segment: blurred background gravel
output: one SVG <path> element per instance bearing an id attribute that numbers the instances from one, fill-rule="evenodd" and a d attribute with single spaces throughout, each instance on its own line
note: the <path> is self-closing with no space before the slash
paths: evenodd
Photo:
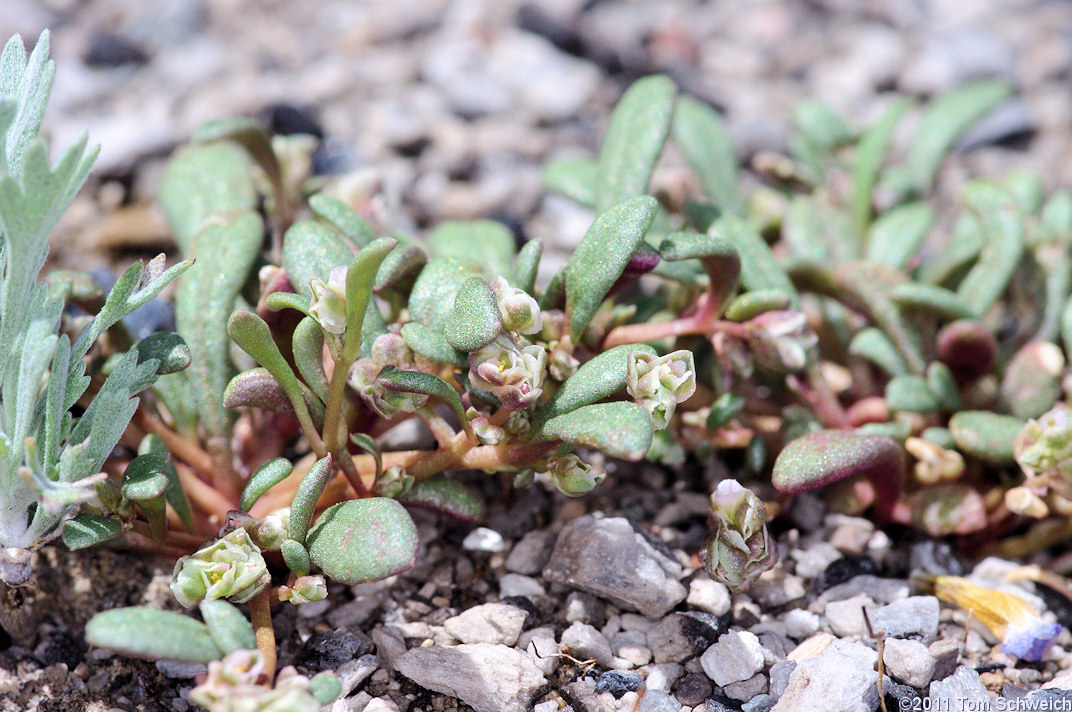
<path id="1" fill-rule="evenodd" d="M 1054 0 L 666 0 L 411 0 L 400 2 L 356 0 L 3 0 L 0 4 L 0 33 L 21 32 L 30 44 L 43 27 L 51 27 L 58 72 L 46 126 L 64 144 L 86 129 L 102 149 L 93 184 L 60 232 L 61 261 L 80 263 L 104 250 L 151 250 L 167 245 L 166 229 L 148 206 L 156 189 L 164 157 L 204 120 L 240 115 L 257 115 L 278 132 L 312 132 L 324 139 L 316 156 L 319 171 L 354 174 L 385 189 L 392 228 L 415 231 L 446 218 L 494 217 L 565 252 L 583 234 L 591 216 L 541 190 L 538 167 L 549 157 L 595 154 L 613 102 L 631 81 L 650 72 L 667 72 L 686 90 L 723 111 L 745 166 L 757 150 L 781 150 L 790 131 L 791 109 L 801 98 L 820 97 L 862 126 L 877 115 L 897 92 L 924 98 L 974 78 L 999 75 L 1016 83 L 1018 94 L 967 137 L 971 155 L 947 168 L 943 186 L 956 186 L 966 173 L 997 175 L 1018 167 L 1043 173 L 1050 188 L 1072 185 L 1072 3 Z M 675 174 L 664 169 L 655 182 L 672 187 Z"/>

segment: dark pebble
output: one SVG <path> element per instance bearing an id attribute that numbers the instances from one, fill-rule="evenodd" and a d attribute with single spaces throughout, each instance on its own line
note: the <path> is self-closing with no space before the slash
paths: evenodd
<path id="1" fill-rule="evenodd" d="M 64 632 L 56 632 L 42 653 L 43 660 L 47 666 L 61 662 L 66 664 L 69 670 L 73 670 L 77 665 L 83 661 L 87 646 L 83 638 L 74 636 Z"/>
<path id="2" fill-rule="evenodd" d="M 894 682 L 887 677 L 883 678 L 883 691 L 887 709 L 892 710 L 909 710 L 922 709 L 919 704 L 922 700 L 919 693 L 913 688 L 907 685 L 899 684 Z"/>
<path id="3" fill-rule="evenodd" d="M 89 67 L 100 68 L 113 68 L 128 65 L 142 66 L 149 61 L 149 56 L 146 51 L 133 41 L 120 35 L 112 33 L 101 32 L 93 34 L 90 38 L 86 49 L 82 56 L 83 63 Z"/>
<path id="4" fill-rule="evenodd" d="M 818 576 L 813 584 L 813 594 L 818 595 L 832 587 L 845 582 L 859 575 L 869 574 L 874 575 L 878 573 L 878 568 L 874 561 L 869 558 L 860 556 L 846 556 L 833 562 Z"/>
<path id="5" fill-rule="evenodd" d="M 675 695 L 679 702 L 684 705 L 695 706 L 701 704 L 713 691 L 712 683 L 704 674 L 687 674 L 679 681 L 674 690 Z"/>
<path id="6" fill-rule="evenodd" d="M 643 679 L 638 675 L 634 673 L 612 670 L 606 672 L 601 675 L 596 684 L 595 689 L 596 693 L 606 692 L 610 692 L 616 699 L 620 699 L 627 692 L 635 691 L 643 685 Z"/>
<path id="7" fill-rule="evenodd" d="M 681 612 L 679 619 L 681 632 L 696 650 L 704 650 L 719 639 L 726 627 L 718 617 L 708 613 L 693 611 Z"/>
<path id="8" fill-rule="evenodd" d="M 314 111 L 311 107 L 301 107 L 285 103 L 269 105 L 264 111 L 269 131 L 276 135 L 311 135 L 321 140 L 324 136 L 324 132 Z"/>
<path id="9" fill-rule="evenodd" d="M 370 639 L 364 634 L 342 628 L 332 631 L 311 636 L 297 657 L 297 663 L 306 668 L 313 674 L 326 670 L 333 670 L 345 662 L 373 652 L 374 647 Z"/>

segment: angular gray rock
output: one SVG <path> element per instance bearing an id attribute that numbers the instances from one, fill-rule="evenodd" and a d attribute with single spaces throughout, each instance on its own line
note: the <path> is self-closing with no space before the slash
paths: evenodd
<path id="1" fill-rule="evenodd" d="M 840 637 L 847 637 L 865 634 L 866 628 L 863 611 L 865 607 L 870 611 L 873 607 L 873 600 L 865 594 L 860 593 L 847 599 L 829 602 L 824 609 L 831 632 Z"/>
<path id="2" fill-rule="evenodd" d="M 823 654 L 800 661 L 790 674 L 789 685 L 770 712 L 796 712 L 802 710 L 823 710 L 827 712 L 873 712 L 878 705 L 877 674 L 874 669 L 877 653 L 862 644 L 836 640 L 827 647 Z"/>
<path id="3" fill-rule="evenodd" d="M 681 708 L 681 704 L 672 696 L 660 690 L 649 690 L 645 694 L 638 708 L 637 712 L 679 712 Z"/>
<path id="4" fill-rule="evenodd" d="M 927 646 L 936 639 L 940 606 L 937 598 L 933 596 L 912 596 L 872 610 L 868 609 L 873 628 L 877 632 L 883 630 L 888 638 L 907 638 L 920 640 Z"/>
<path id="5" fill-rule="evenodd" d="M 563 647 L 569 647 L 573 656 L 579 659 L 593 659 L 600 665 L 604 667 L 611 667 L 616 662 L 609 641 L 600 631 L 585 623 L 575 622 L 561 634 L 561 643 Z"/>
<path id="6" fill-rule="evenodd" d="M 723 633 L 717 619 L 710 614 L 688 612 L 690 613 L 674 613 L 666 617 L 647 632 L 647 646 L 651 649 L 656 663 L 681 662 L 704 652 Z"/>
<path id="7" fill-rule="evenodd" d="M 935 659 L 928 651 L 927 646 L 916 640 L 905 640 L 897 638 L 887 638 L 884 643 L 884 649 L 883 658 L 886 671 L 894 680 L 919 689 L 926 687 L 933 679 L 935 668 Z"/>
<path id="8" fill-rule="evenodd" d="M 980 680 L 980 674 L 973 669 L 965 666 L 959 666 L 954 674 L 943 680 L 931 682 L 929 689 L 930 698 L 936 709 L 940 708 L 955 709 L 977 709 L 984 710 L 989 709 L 990 699 L 987 689 Z"/>
<path id="9" fill-rule="evenodd" d="M 552 531 L 537 529 L 527 533 L 514 545 L 505 561 L 505 567 L 508 571 L 518 574 L 531 575 L 538 574 L 547 563 L 554 545 L 555 537 Z"/>
<path id="10" fill-rule="evenodd" d="M 444 628 L 447 633 L 463 643 L 485 643 L 512 646 L 516 643 L 521 632 L 528 614 L 522 608 L 506 603 L 489 603 L 476 606 L 444 621 Z"/>
<path id="11" fill-rule="evenodd" d="M 732 631 L 722 635 L 717 642 L 710 646 L 700 659 L 705 673 L 718 685 L 724 687 L 733 683 L 750 679 L 764 667 L 764 656 L 762 647 L 757 636 L 747 631 Z"/>
<path id="12" fill-rule="evenodd" d="M 639 532 L 623 517 L 597 519 L 588 515 L 570 521 L 559 535 L 550 559 L 542 574 L 549 581 L 570 585 L 609 600 L 624 608 L 637 611 L 649 617 L 663 616 L 686 597 L 687 591 L 678 580 L 682 574 L 681 566 Z"/>
<path id="13" fill-rule="evenodd" d="M 483 643 L 460 645 L 452 648 L 432 647 L 410 649 L 395 661 L 395 670 L 422 687 L 455 697 L 469 705 L 477 712 L 528 712 L 537 694 L 548 682 L 527 654 L 506 646 Z"/>

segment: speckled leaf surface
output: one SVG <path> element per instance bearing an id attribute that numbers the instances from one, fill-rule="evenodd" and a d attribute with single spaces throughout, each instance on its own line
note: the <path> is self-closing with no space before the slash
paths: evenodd
<path id="1" fill-rule="evenodd" d="M 312 297 L 309 281 L 315 277 L 327 283 L 331 269 L 335 267 L 349 265 L 354 260 L 354 253 L 331 227 L 316 221 L 304 221 L 293 224 L 285 233 L 283 243 L 282 262 L 293 286 L 302 296 Z"/>
<path id="2" fill-rule="evenodd" d="M 480 270 L 490 279 L 501 275 L 512 281 L 513 260 L 516 253 L 515 240 L 512 232 L 503 224 L 490 220 L 448 221 L 436 226 L 427 236 L 428 254 L 433 258 L 453 258 L 463 261 Z"/>
<path id="3" fill-rule="evenodd" d="M 463 404 L 457 391 L 444 380 L 432 374 L 414 370 L 403 370 L 389 364 L 378 374 L 378 381 L 383 387 L 393 391 L 419 393 L 440 399 L 450 408 L 459 422 L 468 425 Z"/>
<path id="4" fill-rule="evenodd" d="M 358 246 L 362 247 L 377 238 L 368 222 L 347 204 L 335 197 L 322 193 L 317 193 L 309 198 L 309 207 L 318 218 L 327 223 Z"/>
<path id="5" fill-rule="evenodd" d="M 169 660 L 200 663 L 205 663 L 222 658 L 223 653 L 213 639 L 206 625 L 180 613 L 140 607 L 113 609 L 95 615 L 86 626 L 85 633 L 86 640 L 90 645 L 115 651 L 131 657 L 153 660 Z"/>
<path id="6" fill-rule="evenodd" d="M 649 196 L 637 196 L 618 203 L 598 216 L 567 263 L 565 281 L 566 312 L 570 333 L 576 343 L 610 289 L 621 275 L 632 256 L 644 239 L 657 210 L 657 201 Z"/>
<path id="7" fill-rule="evenodd" d="M 227 322 L 238 294 L 245 283 L 254 262 L 260 252 L 263 236 L 263 226 L 260 215 L 245 212 L 231 221 L 215 222 L 204 229 L 197 237 L 193 250 L 197 260 L 178 284 L 176 295 L 176 327 L 188 343 L 192 361 L 190 368 L 183 372 L 186 388 L 186 396 L 199 414 L 200 424 L 211 436 L 219 438 L 230 438 L 230 415 L 223 406 L 221 396 L 234 371 L 230 358 Z"/>
<path id="8" fill-rule="evenodd" d="M 277 457 L 266 462 L 257 469 L 250 477 L 243 490 L 239 506 L 242 511 L 248 512 L 260 497 L 271 488 L 288 477 L 294 469 L 290 461 L 282 457 Z"/>
<path id="9" fill-rule="evenodd" d="M 643 458 L 650 448 L 654 433 L 648 414 L 638 405 L 628 401 L 587 405 L 551 419 L 542 428 L 543 439 L 557 439 L 572 444 L 596 448 L 611 456 L 637 462 Z"/>
<path id="10" fill-rule="evenodd" d="M 483 503 L 467 486 L 440 474 L 427 479 L 416 482 L 407 492 L 398 497 L 398 501 L 406 505 L 427 508 L 450 516 L 459 520 L 472 523 L 482 521 L 484 514 Z"/>
<path id="11" fill-rule="evenodd" d="M 419 543 L 416 526 L 402 504 L 387 498 L 367 498 L 339 503 L 324 511 L 308 535 L 307 544 L 311 560 L 330 578 L 346 585 L 378 580 L 406 571 L 415 564 Z"/>
<path id="12" fill-rule="evenodd" d="M 901 445 L 890 437 L 842 431 L 825 430 L 804 435 L 792 441 L 783 448 L 774 465 L 772 483 L 781 492 L 796 493 L 813 489 L 853 476 L 892 478 L 900 479 L 904 466 L 904 457 Z"/>
<path id="13" fill-rule="evenodd" d="M 465 281 L 458 290 L 453 306 L 446 318 L 444 331 L 447 341 L 453 347 L 466 353 L 478 350 L 495 339 L 503 329 L 503 321 L 496 297 L 488 284 L 483 278 L 474 277 Z"/>
<path id="14" fill-rule="evenodd" d="M 183 147 L 179 149 L 168 162 L 159 190 L 159 202 L 177 242 L 185 254 L 190 253 L 194 240 L 204 227 L 207 220 L 213 216 L 230 217 L 255 210 L 257 197 L 251 176 L 252 162 L 247 154 L 238 144 L 222 141 Z"/>
<path id="15" fill-rule="evenodd" d="M 645 193 L 664 144 L 671 130 L 677 89 L 673 82 L 665 76 L 655 75 L 636 81 L 620 99 L 612 115 L 601 147 L 598 172 L 600 180 L 597 196 L 596 209 L 605 210 L 628 198 Z"/>
<path id="16" fill-rule="evenodd" d="M 752 223 L 727 214 L 713 223 L 708 230 L 708 234 L 727 240 L 737 248 L 741 261 L 741 282 L 747 290 L 776 289 L 789 295 L 793 306 L 797 308 L 799 304 L 796 289 L 785 272 L 778 264 L 770 248 Z"/>
<path id="17" fill-rule="evenodd" d="M 206 600 L 199 604 L 199 609 L 212 638 L 215 643 L 225 655 L 239 649 L 252 650 L 256 649 L 256 637 L 252 626 L 236 606 L 222 599 Z"/>
<path id="18" fill-rule="evenodd" d="M 598 200 L 599 176 L 599 162 L 586 158 L 566 158 L 548 162 L 542 167 L 541 176 L 544 187 L 550 192 L 567 197 L 586 207 L 593 207 Z"/>
<path id="19" fill-rule="evenodd" d="M 1001 465 L 1015 463 L 1014 443 L 1016 437 L 1027 421 L 1013 416 L 1003 415 L 987 411 L 962 411 L 952 416 L 949 423 L 949 428 L 960 452 L 991 463 Z"/>
<path id="20" fill-rule="evenodd" d="M 178 334 L 174 332 L 163 331 L 152 334 L 137 342 L 135 346 L 138 350 L 138 364 L 150 359 L 158 359 L 157 374 L 162 375 L 178 372 L 187 368 L 191 362 L 190 350 L 184 339 Z"/>
<path id="21" fill-rule="evenodd" d="M 62 539 L 66 546 L 73 551 L 97 545 L 118 537 L 123 532 L 123 525 L 119 520 L 83 512 L 64 523 Z"/>
<path id="22" fill-rule="evenodd" d="M 737 213 L 741 211 L 742 203 L 738 195 L 739 171 L 736 154 L 724 121 L 716 111 L 706 104 L 689 96 L 682 96 L 677 99 L 672 128 L 674 140 L 681 148 L 700 181 L 705 193 L 714 205 L 724 212 Z"/>
<path id="23" fill-rule="evenodd" d="M 607 350 L 586 362 L 568 379 L 558 388 L 544 406 L 539 415 L 540 419 L 545 420 L 558 416 L 581 407 L 596 403 L 624 389 L 626 385 L 629 355 L 634 352 L 656 355 L 655 349 L 646 344 L 624 344 Z"/>
<path id="24" fill-rule="evenodd" d="M 291 513 L 287 523 L 287 533 L 289 538 L 301 544 L 306 544 L 306 538 L 316 505 L 327 483 L 334 474 L 333 458 L 329 455 L 316 461 L 302 478 L 296 491 L 291 506 Z"/>

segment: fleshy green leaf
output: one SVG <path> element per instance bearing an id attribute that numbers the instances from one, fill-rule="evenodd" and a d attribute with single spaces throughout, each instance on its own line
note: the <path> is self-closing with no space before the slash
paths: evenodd
<path id="1" fill-rule="evenodd" d="M 976 313 L 964 303 L 956 293 L 938 286 L 917 282 L 909 282 L 896 286 L 889 295 L 905 314 L 928 314 L 944 321 L 976 318 Z"/>
<path id="2" fill-rule="evenodd" d="M 963 411 L 953 415 L 949 422 L 949 429 L 959 449 L 964 453 L 996 465 L 1006 465 L 1015 463 L 1014 444 L 1016 437 L 1026 421 L 1014 416 L 1002 415 L 987 411 Z"/>
<path id="3" fill-rule="evenodd" d="M 292 501 L 291 512 L 288 522 L 288 537 L 300 544 L 306 544 L 306 538 L 316 505 L 327 483 L 334 474 L 333 458 L 329 455 L 316 461 L 302 479 Z"/>
<path id="4" fill-rule="evenodd" d="M 653 431 L 649 417 L 641 406 L 630 402 L 611 402 L 584 406 L 550 419 L 542 428 L 543 439 L 557 439 L 571 444 L 596 448 L 611 456 L 638 462 L 647 454 L 653 439 Z"/>
<path id="5" fill-rule="evenodd" d="M 938 400 L 928 386 L 927 382 L 922 376 L 910 375 L 901 375 L 893 378 L 887 383 L 885 391 L 885 399 L 890 410 L 919 413 L 937 412 L 940 407 Z"/>
<path id="6" fill-rule="evenodd" d="M 625 200 L 599 215 L 589 229 L 567 264 L 565 277 L 566 313 L 571 337 L 577 342 L 609 290 L 621 275 L 633 254 L 643 241 L 657 210 L 657 201 L 649 196 L 637 196 Z"/>
<path id="7" fill-rule="evenodd" d="M 83 512 L 64 523 L 62 538 L 66 546 L 73 551 L 97 545 L 118 537 L 123 531 L 122 523 L 116 519 Z"/>
<path id="8" fill-rule="evenodd" d="M 480 522 L 484 517 L 484 508 L 482 502 L 465 485 L 440 474 L 417 482 L 406 492 L 396 499 L 403 504 L 427 508 L 466 522 Z"/>
<path id="9" fill-rule="evenodd" d="M 599 162 L 586 158 L 566 158 L 548 162 L 542 167 L 541 176 L 544 187 L 550 192 L 565 196 L 586 207 L 594 207 L 597 201 L 600 182 Z"/>
<path id="10" fill-rule="evenodd" d="M 930 205 L 921 200 L 892 208 L 881 215 L 871 226 L 867 239 L 866 259 L 902 269 L 908 261 L 923 245 L 934 220 L 934 212 Z"/>
<path id="11" fill-rule="evenodd" d="M 769 247 L 753 224 L 733 216 L 727 215 L 716 221 L 708 230 L 708 234 L 725 239 L 737 248 L 741 261 L 741 282 L 747 290 L 762 290 L 773 289 L 789 294 L 793 308 L 800 308 L 796 289 L 786 273 L 778 264 Z"/>
<path id="12" fill-rule="evenodd" d="M 257 648 L 255 633 L 251 624 L 242 614 L 237 607 L 223 599 L 203 600 L 199 605 L 199 609 L 212 637 L 213 641 L 221 651 L 225 655 L 240 649 L 253 650 Z"/>
<path id="13" fill-rule="evenodd" d="M 898 122 L 909 105 L 909 99 L 900 99 L 892 104 L 875 123 L 861 137 L 854 156 L 853 167 L 851 206 L 854 222 L 861 235 L 866 234 L 871 219 L 872 203 L 872 193 L 881 167 Z"/>
<path id="14" fill-rule="evenodd" d="M 292 350 L 295 364 L 302 379 L 323 402 L 327 401 L 328 381 L 323 361 L 324 333 L 315 319 L 307 316 L 301 320 L 294 330 L 292 340 Z"/>
<path id="15" fill-rule="evenodd" d="M 140 455 L 131 461 L 124 472 L 121 487 L 123 496 L 135 502 L 139 502 L 156 498 L 162 496 L 167 485 L 167 477 L 162 473 L 167 461 L 167 456 L 153 453 Z"/>
<path id="16" fill-rule="evenodd" d="M 326 283 L 333 268 L 351 264 L 354 259 L 354 254 L 333 229 L 317 221 L 302 221 L 294 224 L 286 231 L 283 240 L 282 262 L 293 286 L 301 295 L 311 298 L 310 280 L 316 278 Z"/>
<path id="17" fill-rule="evenodd" d="M 355 433 L 350 436 L 352 442 L 366 452 L 373 456 L 376 463 L 376 478 L 379 478 L 383 470 L 382 463 L 382 455 L 378 445 L 373 437 L 365 433 Z"/>
<path id="18" fill-rule="evenodd" d="M 910 178 L 911 184 L 919 194 L 925 194 L 932 185 L 941 161 L 959 138 L 973 124 L 997 107 L 1011 94 L 1012 86 L 1004 80 L 988 79 L 966 84 L 940 95 L 929 103 L 907 149 L 904 164 Z"/>
<path id="19" fill-rule="evenodd" d="M 964 198 L 969 207 L 980 217 L 987 238 L 977 263 L 968 273 L 957 289 L 958 298 L 981 315 L 1000 297 L 1020 262 L 1024 249 L 1024 227 L 1022 218 L 1015 205 L 1004 191 L 993 185 L 975 181 L 964 189 Z"/>
<path id="20" fill-rule="evenodd" d="M 255 210 L 257 206 L 257 197 L 252 178 L 252 164 L 246 152 L 233 142 L 221 141 L 207 144 L 185 146 L 174 153 L 168 163 L 158 191 L 158 200 L 178 244 L 185 254 L 191 254 L 194 241 L 214 216 L 233 221 L 235 216 Z"/>
<path id="21" fill-rule="evenodd" d="M 727 320 L 741 323 L 749 320 L 763 313 L 770 311 L 790 309 L 791 303 L 790 295 L 780 290 L 766 289 L 764 290 L 753 290 L 737 296 L 728 306 L 724 315 Z"/>
<path id="22" fill-rule="evenodd" d="M 155 434 L 147 434 L 139 444 L 138 454 L 142 455 L 151 453 L 163 456 L 168 456 L 163 472 L 169 481 L 165 493 L 166 500 L 176 512 L 187 531 L 193 531 L 193 524 L 191 510 L 173 461 L 169 456 L 169 452 L 161 437 Z"/>
<path id="23" fill-rule="evenodd" d="M 317 193 L 309 198 L 309 207 L 317 217 L 329 224 L 359 247 L 363 247 L 376 238 L 371 226 L 359 214 L 343 201 L 324 193 Z"/>
<path id="24" fill-rule="evenodd" d="M 688 96 L 680 96 L 677 101 L 672 128 L 674 139 L 684 152 L 689 163 L 697 175 L 706 195 L 722 212 L 741 213 L 741 202 L 738 196 L 738 165 L 735 151 L 722 118 L 716 111 L 701 101 Z"/>
<path id="25" fill-rule="evenodd" d="M 184 279 L 180 281 L 176 293 L 176 326 L 188 343 L 192 360 L 191 366 L 183 374 L 187 404 L 199 414 L 199 422 L 211 439 L 225 447 L 231 436 L 231 414 L 223 407 L 220 397 L 235 370 L 231 362 L 227 329 L 228 317 L 260 251 L 263 238 L 263 225 L 259 214 L 248 212 L 229 219 L 212 222 L 198 234 L 192 244 L 197 260 Z M 213 453 L 218 463 L 231 460 L 227 452 Z"/>
<path id="26" fill-rule="evenodd" d="M 362 344 L 364 321 L 369 310 L 377 309 L 372 299 L 372 292 L 378 269 L 385 258 L 398 244 L 394 238 L 378 238 L 361 250 L 347 270 L 346 283 L 346 297 L 347 327 L 344 339 L 343 357 L 348 363 L 356 358 Z"/>
<path id="27" fill-rule="evenodd" d="M 658 250 L 660 258 L 673 262 L 694 258 L 699 260 L 708 276 L 709 282 L 708 291 L 713 302 L 712 307 L 717 314 L 721 313 L 729 299 L 736 291 L 741 270 L 741 262 L 738 251 L 734 244 L 725 239 L 711 235 L 692 233 L 675 233 L 668 236 L 660 243 Z"/>
<path id="28" fill-rule="evenodd" d="M 273 292 L 266 297 L 265 303 L 268 308 L 273 311 L 281 311 L 288 308 L 297 310 L 309 317 L 311 305 L 311 299 L 306 295 L 289 292 Z"/>
<path id="29" fill-rule="evenodd" d="M 402 505 L 392 499 L 377 497 L 342 502 L 329 508 L 318 518 L 307 539 L 310 558 L 330 578 L 346 585 L 378 580 L 403 572 L 414 565 L 419 544 L 416 526 Z"/>
<path id="30" fill-rule="evenodd" d="M 257 120 L 246 117 L 235 117 L 212 121 L 198 127 L 191 136 L 192 142 L 207 143 L 223 140 L 231 141 L 244 148 L 263 170 L 277 191 L 282 187 L 282 172 L 271 143 L 271 138 Z"/>
<path id="31" fill-rule="evenodd" d="M 401 333 L 406 343 L 415 353 L 437 362 L 450 364 L 463 369 L 468 364 L 465 356 L 451 346 L 442 332 L 414 321 L 403 325 Z"/>
<path id="32" fill-rule="evenodd" d="M 138 364 L 150 359 L 156 359 L 159 363 L 157 370 L 157 375 L 163 375 L 178 372 L 187 368 L 191 362 L 191 355 L 190 350 L 185 341 L 180 335 L 174 332 L 157 332 L 137 342 L 135 346 L 138 350 Z"/>
<path id="33" fill-rule="evenodd" d="M 342 692 L 341 680 L 333 673 L 328 671 L 324 671 L 313 676 L 310 680 L 310 692 L 320 705 L 328 705 L 337 699 Z"/>
<path id="34" fill-rule="evenodd" d="M 417 245 L 409 244 L 400 241 L 399 245 L 385 258 L 377 271 L 374 288 L 374 292 L 378 293 L 386 289 L 397 289 L 406 291 L 428 261 L 428 254 Z"/>
<path id="35" fill-rule="evenodd" d="M 495 339 L 503 331 L 503 321 L 496 297 L 488 284 L 483 278 L 474 277 L 465 281 L 458 290 L 453 306 L 446 319 L 444 332 L 448 343 L 454 348 L 467 353 L 478 350 Z"/>
<path id="36" fill-rule="evenodd" d="M 285 563 L 290 571 L 297 576 L 304 576 L 309 574 L 311 565 L 309 553 L 303 545 L 292 539 L 285 539 L 281 547 L 281 553 Z"/>
<path id="37" fill-rule="evenodd" d="M 781 492 L 794 493 L 815 489 L 852 476 L 900 480 L 904 464 L 903 448 L 894 440 L 885 436 L 826 430 L 801 436 L 785 446 L 775 462 L 772 478 L 773 486 Z"/>
<path id="38" fill-rule="evenodd" d="M 545 420 L 564 414 L 581 407 L 596 403 L 624 389 L 627 381 L 629 355 L 635 351 L 657 356 L 655 349 L 646 344 L 624 344 L 604 351 L 581 365 L 579 369 L 557 389 L 541 410 L 540 419 Z"/>
<path id="39" fill-rule="evenodd" d="M 431 258 L 453 258 L 461 260 L 482 271 L 488 279 L 503 275 L 510 282 L 513 278 L 512 270 L 516 249 L 513 233 L 503 224 L 490 220 L 448 221 L 436 226 L 427 236 L 427 246 Z"/>
<path id="40" fill-rule="evenodd" d="M 243 490 L 239 506 L 242 511 L 249 512 L 260 497 L 271 488 L 288 477 L 293 472 L 293 465 L 287 458 L 277 457 L 266 462 L 257 469 L 250 477 Z"/>
<path id="41" fill-rule="evenodd" d="M 465 414 L 465 410 L 458 392 L 445 381 L 432 374 L 414 370 L 403 370 L 389 364 L 381 370 L 378 376 L 378 381 L 383 387 L 393 391 L 419 393 L 440 399 L 449 407 L 462 425 L 469 431 L 469 424 Z"/>
<path id="42" fill-rule="evenodd" d="M 223 653 L 214 640 L 206 625 L 180 613 L 140 607 L 113 609 L 96 615 L 86 625 L 85 634 L 86 640 L 90 645 L 115 651 L 131 657 L 153 660 L 171 660 L 187 662 L 206 663 L 223 658 Z"/>
<path id="43" fill-rule="evenodd" d="M 256 314 L 244 311 L 237 311 L 232 314 L 227 326 L 227 332 L 235 343 L 265 368 L 282 389 L 295 413 L 307 413 L 304 392 L 301 385 L 272 338 L 268 325 Z"/>
<path id="44" fill-rule="evenodd" d="M 514 286 L 530 294 L 534 294 L 534 289 L 540 260 L 542 255 L 543 245 L 541 239 L 531 239 L 519 250 L 514 267 L 515 282 Z"/>
<path id="45" fill-rule="evenodd" d="M 655 75 L 636 81 L 623 95 L 613 112 L 601 147 L 598 172 L 600 178 L 596 206 L 598 210 L 605 210 L 629 198 L 645 193 L 655 166 L 671 128 L 677 88 L 666 76 Z"/>
<path id="46" fill-rule="evenodd" d="M 732 393 L 723 393 L 712 405 L 705 424 L 708 431 L 712 432 L 728 424 L 742 409 L 746 402 L 742 397 Z"/>

